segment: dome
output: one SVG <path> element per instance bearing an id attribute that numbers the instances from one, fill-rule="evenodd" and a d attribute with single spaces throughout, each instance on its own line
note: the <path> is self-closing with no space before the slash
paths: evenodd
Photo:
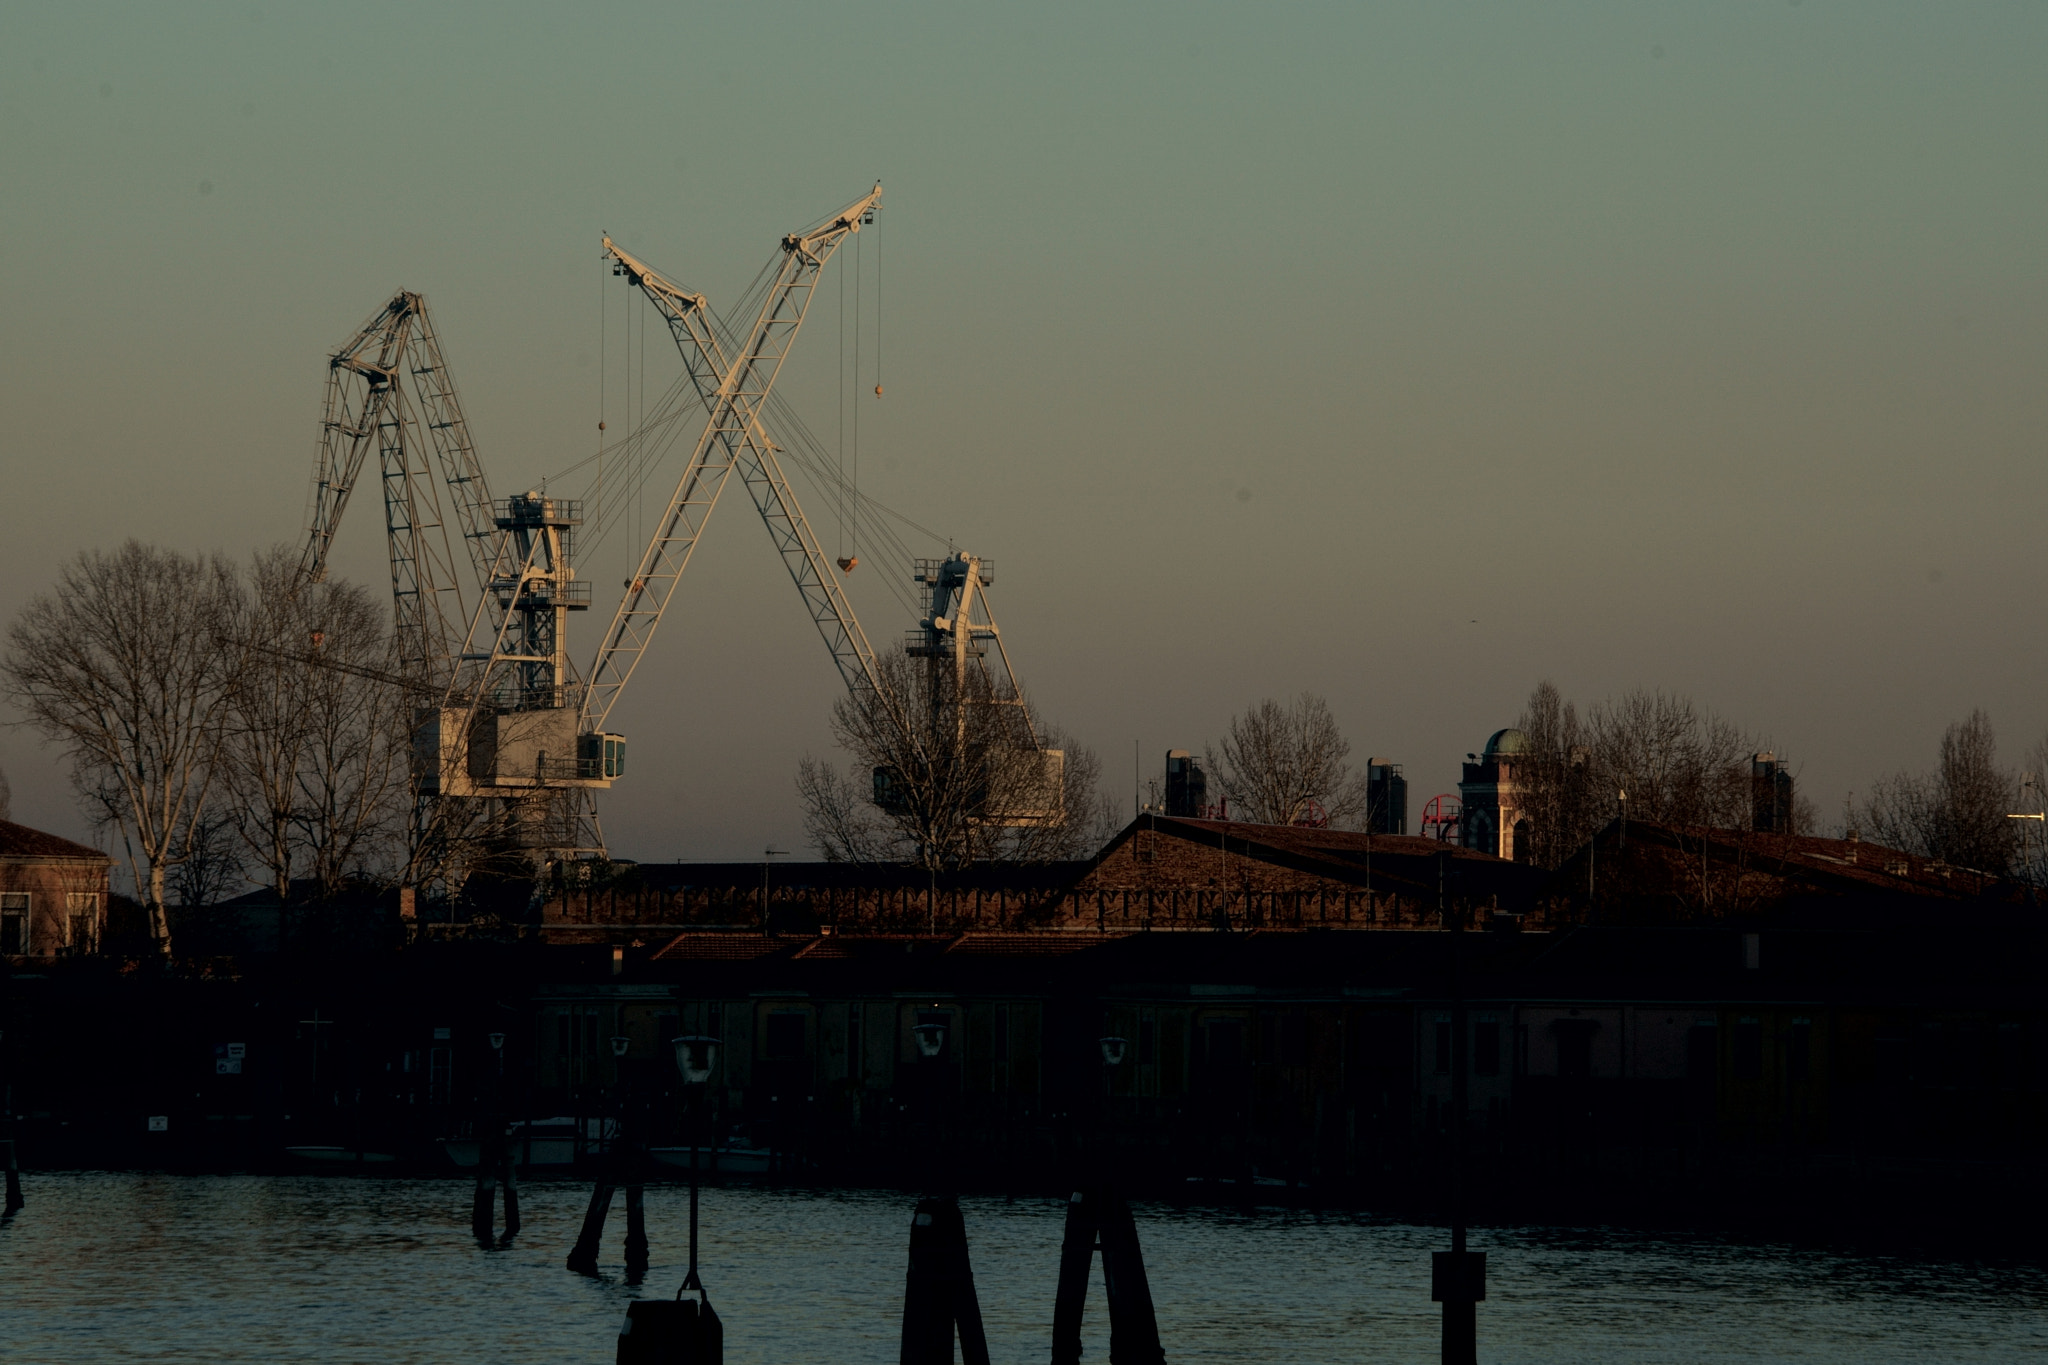
<path id="1" fill-rule="evenodd" d="M 1493 733 L 1485 747 L 1484 756 L 1488 758 L 1519 755 L 1528 752 L 1528 740 L 1524 732 L 1514 728 L 1506 728 Z"/>

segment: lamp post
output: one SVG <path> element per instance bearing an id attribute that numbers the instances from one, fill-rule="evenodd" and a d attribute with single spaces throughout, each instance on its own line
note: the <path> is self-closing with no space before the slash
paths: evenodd
<path id="1" fill-rule="evenodd" d="M 495 1058 L 494 1071 L 478 1124 L 478 1167 L 472 1214 L 473 1233 L 482 1247 L 498 1245 L 494 1229 L 495 1183 L 502 1180 L 504 1192 L 506 1242 L 520 1230 L 520 1218 L 513 1159 L 506 1131 L 508 1124 L 504 1099 L 504 1050 L 507 1034 L 493 1031 L 486 1036 Z"/>
<path id="2" fill-rule="evenodd" d="M 675 1063 L 687 1089 L 691 1120 L 698 1120 L 700 1097 L 715 1067 L 720 1044 L 718 1039 L 702 1035 L 689 1035 L 672 1039 Z M 690 1144 L 689 1260 L 687 1274 L 681 1289 L 705 1294 L 698 1273 L 699 1184 L 698 1150 L 701 1122 L 693 1122 L 687 1140 Z"/>
<path id="3" fill-rule="evenodd" d="M 618 1340 L 616 1359 L 619 1365 L 666 1365 L 683 1360 L 695 1365 L 720 1365 L 723 1358 L 723 1324 L 710 1304 L 698 1274 L 698 1175 L 695 1135 L 685 1138 L 691 1143 L 689 1266 L 687 1276 L 673 1299 L 642 1299 L 627 1305 L 627 1320 Z M 702 1091 L 715 1068 L 720 1044 L 717 1038 L 689 1034 L 669 1040 L 675 1063 L 688 1091 Z M 684 1299 L 685 1291 L 696 1290 L 698 1299 Z"/>
<path id="4" fill-rule="evenodd" d="M 1082 1355 L 1080 1332 L 1093 1254 L 1099 1245 L 1111 1328 L 1110 1360 L 1141 1365 L 1164 1365 L 1156 1319 L 1134 1220 L 1113 1176 L 1109 1137 L 1113 1127 L 1113 1076 L 1127 1056 L 1127 1039 L 1107 1034 L 1096 1040 L 1103 1071 L 1103 1116 L 1098 1160 L 1083 1163 L 1067 1209 L 1053 1319 L 1052 1361 L 1057 1365 L 1078 1365 Z"/>
<path id="5" fill-rule="evenodd" d="M 913 1218 L 905 1286 L 900 1359 L 901 1365 L 952 1365 L 956 1330 L 964 1365 L 988 1365 L 989 1355 L 974 1285 L 966 1233 L 946 1155 L 934 1168 L 926 1187 L 938 1186 L 941 1192 L 919 1199 Z M 922 1067 L 934 1072 L 923 1087 L 931 1116 L 937 1117 L 942 1078 L 936 1065 L 945 1054 L 950 1030 L 943 1018 L 929 1017 L 913 1026 L 912 1032 Z M 945 1146 L 934 1134 L 934 1148 Z"/>
<path id="6" fill-rule="evenodd" d="M 1127 1050 L 1127 1040 L 1119 1036 L 1109 1035 L 1097 1039 L 1103 1072 L 1103 1116 L 1101 1141 L 1104 1148 L 1104 1165 L 1108 1164 L 1109 1139 L 1113 1126 L 1113 1075 L 1125 1058 Z"/>
<path id="7" fill-rule="evenodd" d="M 1473 1365 L 1476 1360 L 1476 1303 L 1485 1297 L 1485 1254 L 1468 1252 L 1464 1194 L 1469 1078 L 1468 1019 L 1462 977 L 1463 908 L 1447 894 L 1448 859 L 1439 864 L 1439 902 L 1445 928 L 1450 933 L 1452 1114 L 1449 1149 L 1452 1250 L 1432 1254 L 1432 1298 L 1442 1303 L 1441 1359 L 1444 1365 Z"/>

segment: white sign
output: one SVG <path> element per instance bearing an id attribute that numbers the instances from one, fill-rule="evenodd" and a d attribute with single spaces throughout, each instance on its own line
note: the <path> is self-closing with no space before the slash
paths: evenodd
<path id="1" fill-rule="evenodd" d="M 168 1116 L 159 1115 L 147 1117 L 147 1130 L 151 1132 L 165 1132 L 168 1128 Z"/>
<path id="2" fill-rule="evenodd" d="M 246 1046 L 242 1043 L 215 1044 L 214 1051 L 216 1075 L 242 1075 Z"/>

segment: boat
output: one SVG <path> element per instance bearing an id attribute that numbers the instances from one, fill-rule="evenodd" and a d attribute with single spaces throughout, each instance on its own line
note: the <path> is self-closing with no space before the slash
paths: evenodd
<path id="1" fill-rule="evenodd" d="M 325 1163 L 348 1164 L 388 1164 L 397 1161 L 395 1154 L 360 1150 L 343 1146 L 318 1145 L 286 1146 L 285 1151 L 287 1155 L 304 1160 Z"/>
<path id="2" fill-rule="evenodd" d="M 764 1174 L 771 1169 L 772 1149 L 748 1145 L 732 1145 L 718 1148 L 695 1147 L 698 1170 L 702 1173 L 745 1174 Z M 684 1168 L 690 1167 L 693 1148 L 689 1146 L 653 1147 L 649 1153 L 654 1159 L 668 1165 Z"/>
<path id="3" fill-rule="evenodd" d="M 578 1121 L 573 1115 L 516 1122 L 507 1126 L 506 1134 L 512 1160 L 520 1167 L 570 1167 L 576 1162 L 580 1144 L 594 1150 L 617 1135 L 616 1119 L 587 1119 L 582 1121 L 584 1130 L 579 1144 Z M 481 1140 L 470 1137 L 444 1139 L 441 1144 L 446 1155 L 458 1168 L 473 1169 L 480 1163 Z"/>

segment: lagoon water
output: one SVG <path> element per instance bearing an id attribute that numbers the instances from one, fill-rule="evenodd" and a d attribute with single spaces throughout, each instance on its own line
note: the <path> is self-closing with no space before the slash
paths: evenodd
<path id="1" fill-rule="evenodd" d="M 672 1186 L 647 1191 L 654 1266 L 643 1287 L 622 1282 L 623 1197 L 607 1227 L 605 1275 L 593 1280 L 564 1270 L 589 1187 L 564 1183 L 522 1187 L 524 1230 L 509 1249 L 480 1250 L 468 1234 L 469 1185 L 459 1180 L 62 1173 L 25 1176 L 28 1209 L 0 1225 L 0 1359 L 39 1362 L 534 1362 L 610 1362 L 627 1301 L 672 1294 L 684 1271 L 687 1193 Z M 1597 1229 L 1480 1229 L 1471 1244 L 1489 1253 L 1490 1296 L 1480 1310 L 1480 1359 L 1491 1362 L 2011 1362 L 2048 1360 L 2048 1262 L 1971 1262 Z M 1442 1231 L 1355 1215 L 1272 1209 L 1225 1211 L 1146 1205 L 1136 1210 L 1170 1362 L 1427 1362 L 1436 1360 L 1438 1312 L 1428 1299 L 1428 1252 L 1445 1244 Z M 729 1187 L 703 1194 L 703 1277 L 725 1322 L 732 1365 L 893 1362 L 912 1197 L 900 1194 Z M 993 1360 L 1002 1365 L 1046 1360 L 1063 1209 L 1052 1200 L 963 1199 Z M 1086 1361 L 1108 1361 L 1098 1264 L 1086 1332 Z"/>

